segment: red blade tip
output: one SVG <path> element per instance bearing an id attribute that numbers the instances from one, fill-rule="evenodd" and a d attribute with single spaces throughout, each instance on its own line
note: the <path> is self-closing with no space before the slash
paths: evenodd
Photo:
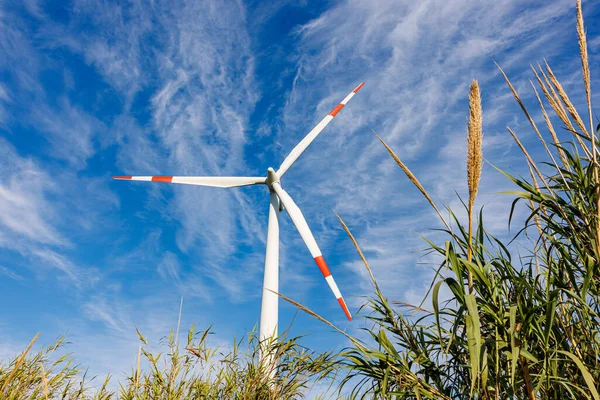
<path id="1" fill-rule="evenodd" d="M 352 321 L 352 317 L 349 311 L 343 298 L 341 298 L 341 297 L 337 299 L 347 317 L 349 321 Z"/>
<path id="2" fill-rule="evenodd" d="M 363 82 L 359 85 L 358 85 L 354 91 L 354 93 L 356 93 L 364 86 L 365 82 Z"/>
<path id="3" fill-rule="evenodd" d="M 132 176 L 112 176 L 113 179 L 118 180 L 131 180 Z"/>

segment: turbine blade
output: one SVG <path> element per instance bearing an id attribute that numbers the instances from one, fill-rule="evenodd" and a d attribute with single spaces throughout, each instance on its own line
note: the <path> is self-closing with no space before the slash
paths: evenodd
<path id="1" fill-rule="evenodd" d="M 120 180 L 147 181 L 194 185 L 227 188 L 260 184 L 266 184 L 266 178 L 262 177 L 223 177 L 185 176 L 113 176 L 113 179 Z"/>
<path id="2" fill-rule="evenodd" d="M 307 135 L 290 153 L 284 160 L 277 173 L 281 178 L 286 172 L 319 134 L 331 121 L 338 113 L 363 86 L 365 82 L 363 82 L 358 86 L 348 95 L 344 98 L 340 104 L 339 104 L 312 129 Z"/>
<path id="3" fill-rule="evenodd" d="M 284 206 L 293 223 L 296 227 L 314 259 L 343 310 L 349 320 L 352 321 L 352 317 L 338 287 L 325 261 L 313 235 L 301 211 L 286 191 L 281 187 L 279 183 L 275 183 L 271 186 Z"/>

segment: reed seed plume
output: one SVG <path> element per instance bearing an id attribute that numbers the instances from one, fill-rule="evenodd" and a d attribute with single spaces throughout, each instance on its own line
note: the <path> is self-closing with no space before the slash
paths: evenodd
<path id="1" fill-rule="evenodd" d="M 483 156 L 482 151 L 482 141 L 483 137 L 482 124 L 482 111 L 480 91 L 478 81 L 474 80 L 471 84 L 469 98 L 469 112 L 468 131 L 467 144 L 468 148 L 467 155 L 467 166 L 469 197 L 469 203 L 473 204 L 477 194 L 481 176 Z"/>
<path id="2" fill-rule="evenodd" d="M 471 247 L 472 241 L 473 217 L 473 207 L 478 190 L 481 176 L 483 159 L 482 148 L 483 133 L 482 128 L 482 111 L 480 90 L 477 79 L 473 81 L 470 87 L 469 100 L 469 113 L 467 143 L 467 170 L 469 197 L 468 210 L 469 215 L 468 238 L 468 261 L 472 262 L 472 251 Z M 469 293 L 473 293 L 473 276 L 471 271 L 468 272 L 468 281 Z"/>
<path id="3" fill-rule="evenodd" d="M 138 390 L 140 374 L 141 370 L 140 364 L 141 360 L 142 347 L 140 344 L 138 348 L 137 363 L 136 370 L 134 387 L 136 391 Z"/>

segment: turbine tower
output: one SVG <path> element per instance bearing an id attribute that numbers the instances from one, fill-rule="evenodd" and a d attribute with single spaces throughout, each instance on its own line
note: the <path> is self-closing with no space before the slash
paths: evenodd
<path id="1" fill-rule="evenodd" d="M 326 116 L 317 124 L 291 152 L 285 159 L 277 171 L 272 168 L 268 168 L 266 177 L 226 177 L 204 176 L 113 176 L 113 179 L 122 180 L 162 182 L 226 188 L 256 185 L 266 185 L 270 192 L 270 200 L 264 276 L 260 322 L 259 342 L 277 337 L 278 325 L 279 252 L 279 214 L 281 210 L 285 209 L 309 250 L 317 265 L 348 319 L 352 321 L 352 317 L 337 285 L 324 259 L 321 251 L 301 211 L 291 197 L 281 186 L 281 178 L 320 133 L 363 86 L 364 81 L 349 94 Z"/>

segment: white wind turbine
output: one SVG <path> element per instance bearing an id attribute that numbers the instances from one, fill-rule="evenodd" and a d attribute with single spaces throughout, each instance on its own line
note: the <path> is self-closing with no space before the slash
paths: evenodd
<path id="1" fill-rule="evenodd" d="M 263 184 L 269 188 L 270 194 L 270 202 L 263 288 L 259 336 L 259 341 L 262 342 L 266 339 L 277 337 L 278 319 L 278 297 L 279 275 L 279 212 L 285 209 L 296 227 L 348 319 L 352 321 L 352 317 L 336 283 L 326 263 L 311 231 L 300 209 L 286 191 L 282 188 L 280 180 L 286 172 L 320 133 L 347 103 L 363 86 L 364 82 L 357 87 L 320 122 L 307 135 L 291 152 L 285 159 L 277 172 L 272 168 L 268 168 L 267 177 L 167 176 L 113 176 L 113 179 L 124 180 L 163 182 L 225 188 Z"/>

